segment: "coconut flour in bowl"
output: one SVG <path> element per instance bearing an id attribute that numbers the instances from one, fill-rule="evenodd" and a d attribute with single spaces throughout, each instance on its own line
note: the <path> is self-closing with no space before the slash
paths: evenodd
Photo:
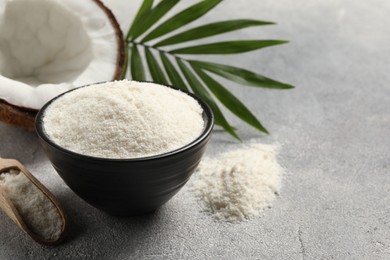
<path id="1" fill-rule="evenodd" d="M 203 110 L 197 101 L 188 94 L 168 87 L 152 83 L 123 80 L 98 84 L 80 88 L 65 94 L 50 104 L 45 113 L 43 119 L 44 129 L 49 137 L 57 144 L 68 150 L 81 154 L 97 157 L 118 159 L 147 157 L 165 153 L 178 149 L 190 143 L 199 137 L 204 127 Z"/>
<path id="2" fill-rule="evenodd" d="M 171 199 L 187 182 L 203 156 L 214 125 L 214 118 L 211 108 L 195 95 L 165 86 L 143 82 L 136 82 L 124 80 L 87 86 L 76 89 L 59 96 L 48 103 L 37 113 L 36 128 L 42 148 L 59 175 L 74 192 L 91 205 L 110 214 L 118 216 L 129 216 L 140 215 L 152 212 Z"/>

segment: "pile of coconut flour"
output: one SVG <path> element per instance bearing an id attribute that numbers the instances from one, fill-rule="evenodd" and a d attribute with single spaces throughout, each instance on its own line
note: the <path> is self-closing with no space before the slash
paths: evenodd
<path id="1" fill-rule="evenodd" d="M 186 93 L 156 84 L 151 83 L 122 80 L 80 88 L 66 94 L 55 101 L 49 106 L 44 115 L 44 129 L 54 142 L 67 149 L 78 153 L 97 157 L 110 158 L 136 158 L 157 155 L 178 149 L 190 143 L 200 136 L 204 126 L 202 114 L 203 110 L 197 101 Z"/>
<path id="2" fill-rule="evenodd" d="M 46 240 L 57 240 L 60 236 L 62 232 L 62 221 L 57 209 L 49 199 L 22 173 L 16 170 L 11 170 L 8 172 L 0 174 L 0 190 L 13 204 L 25 223 L 31 230 L 34 233 Z"/>
<path id="3" fill-rule="evenodd" d="M 272 201 L 280 189 L 283 172 L 283 168 L 279 165 L 276 159 L 277 146 L 273 145 L 269 145 L 252 143 L 224 153 L 217 158 L 204 158 L 198 167 L 193 179 L 193 189 L 198 197 L 204 202 L 205 209 L 213 214 L 217 219 L 232 222 L 236 222 L 244 220 L 257 215 L 264 209 L 270 206 Z"/>

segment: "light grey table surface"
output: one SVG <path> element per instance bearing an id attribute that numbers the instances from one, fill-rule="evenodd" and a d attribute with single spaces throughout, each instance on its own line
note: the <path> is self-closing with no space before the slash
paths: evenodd
<path id="1" fill-rule="evenodd" d="M 283 187 L 272 208 L 266 210 L 263 215 L 239 224 L 229 224 L 216 221 L 202 211 L 199 203 L 187 186 L 157 212 L 147 216 L 123 219 L 110 216 L 91 207 L 75 195 L 57 175 L 40 148 L 36 134 L 0 123 L 0 157 L 16 158 L 25 164 L 62 202 L 70 218 L 71 229 L 67 241 L 58 247 L 51 248 L 36 244 L 17 228 L 4 214 L 0 213 L 0 260 L 34 259 L 390 259 L 390 15 L 390 2 L 385 0 L 360 1 L 352 0 L 279 1 L 265 0 L 227 0 L 201 20 L 205 22 L 238 18 L 250 18 L 274 21 L 279 25 L 247 29 L 215 39 L 270 38 L 290 40 L 289 44 L 246 54 L 223 57 L 201 57 L 247 68 L 296 86 L 295 90 L 281 91 L 244 87 L 225 81 L 226 85 L 254 111 L 271 132 L 271 136 L 264 136 L 232 117 L 228 117 L 245 141 L 256 139 L 262 143 L 281 143 L 280 162 L 288 171 L 283 181 Z M 141 1 L 106 1 L 107 5 L 111 7 L 124 28 L 128 26 Z M 215 130 L 207 154 L 219 153 L 228 147 L 239 145 L 226 134 Z M 195 1 L 183 1 L 182 7 Z"/>

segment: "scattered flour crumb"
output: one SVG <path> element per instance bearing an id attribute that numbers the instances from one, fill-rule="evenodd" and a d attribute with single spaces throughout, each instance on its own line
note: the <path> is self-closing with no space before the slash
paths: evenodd
<path id="1" fill-rule="evenodd" d="M 193 179 L 193 189 L 195 193 L 204 203 L 205 209 L 213 214 L 217 219 L 232 222 L 239 222 L 257 215 L 264 209 L 271 206 L 272 201 L 278 192 L 281 186 L 281 180 L 283 173 L 283 169 L 278 163 L 276 158 L 277 146 L 273 145 L 259 144 L 254 143 L 223 153 L 217 158 L 206 158 L 202 160 L 197 169 Z"/>
<path id="2" fill-rule="evenodd" d="M 8 198 L 14 205 L 25 223 L 34 233 L 47 240 L 56 240 L 60 237 L 62 230 L 62 220 L 56 208 L 50 200 L 32 183 L 29 180 L 24 174 L 16 170 L 11 170 L 8 172 L 0 174 L 0 188 Z"/>

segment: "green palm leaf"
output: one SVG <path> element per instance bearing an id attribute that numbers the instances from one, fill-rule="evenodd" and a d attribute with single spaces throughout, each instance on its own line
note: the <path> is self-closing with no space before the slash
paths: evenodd
<path id="1" fill-rule="evenodd" d="M 133 45 L 131 49 L 130 66 L 131 73 L 132 79 L 136 80 L 143 81 L 146 79 L 144 70 L 144 66 L 143 66 L 140 54 L 136 45 Z"/>
<path id="2" fill-rule="evenodd" d="M 163 52 L 160 52 L 160 57 L 164 66 L 166 72 L 173 86 L 180 89 L 187 91 L 188 91 L 188 89 L 186 85 L 180 75 L 176 70 L 174 66 L 168 58 Z"/>
<path id="3" fill-rule="evenodd" d="M 134 30 L 132 40 L 134 40 L 137 38 L 146 31 L 153 25 L 170 10 L 180 1 L 178 0 L 162 0 L 156 7 L 150 10 L 147 14 L 147 15 L 142 16 L 142 18 L 138 25 Z"/>
<path id="4" fill-rule="evenodd" d="M 227 21 L 218 21 L 198 26 L 189 30 L 176 33 L 174 31 L 192 22 L 201 17 L 218 5 L 223 0 L 200 0 L 195 4 L 177 13 L 161 23 L 157 24 L 180 0 L 160 0 L 154 8 L 154 0 L 144 0 L 128 32 L 126 39 L 128 44 L 127 49 L 130 68 L 131 77 L 136 80 L 147 80 L 146 73 L 155 83 L 167 84 L 171 83 L 175 87 L 192 92 L 208 103 L 215 114 L 215 123 L 221 126 L 235 138 L 239 139 L 235 128 L 231 126 L 224 116 L 216 100 L 245 122 L 262 132 L 269 133 L 251 111 L 226 88 L 215 80 L 210 73 L 243 85 L 266 88 L 279 89 L 290 89 L 294 86 L 273 80 L 251 71 L 233 66 L 203 61 L 191 60 L 181 57 L 181 55 L 214 54 L 234 54 L 247 52 L 267 47 L 286 43 L 286 41 L 276 40 L 248 40 L 244 39 L 229 41 L 200 44 L 168 50 L 161 48 L 163 47 L 196 40 L 250 27 L 273 24 L 272 22 L 247 19 L 239 19 Z M 145 43 L 153 40 L 172 32 L 171 35 L 158 40 L 152 46 Z M 138 50 L 140 46 L 144 48 L 146 61 L 145 65 Z M 176 60 L 177 65 L 172 62 L 172 57 Z M 159 51 L 159 58 L 154 55 Z M 144 36 L 139 41 L 140 35 Z"/>
<path id="5" fill-rule="evenodd" d="M 197 27 L 179 34 L 173 36 L 161 41 L 154 45 L 154 47 L 158 47 L 176 44 L 194 40 L 216 35 L 220 34 L 253 26 L 270 25 L 275 23 L 265 21 L 261 21 L 244 19 L 236 20 L 218 22 L 212 23 Z"/>
<path id="6" fill-rule="evenodd" d="M 166 34 L 175 30 L 176 29 L 181 27 L 197 19 L 205 14 L 223 0 L 204 0 L 182 11 L 166 21 L 153 30 L 141 40 L 141 44 L 142 43 L 149 41 Z"/>
<path id="7" fill-rule="evenodd" d="M 140 8 L 129 29 L 127 34 L 126 39 L 130 39 L 133 35 L 135 29 L 139 27 L 140 19 L 150 11 L 153 4 L 153 0 L 144 0 L 143 3 Z"/>
<path id="8" fill-rule="evenodd" d="M 222 126 L 225 130 L 238 140 L 240 140 L 233 127 L 226 120 L 218 106 L 200 81 L 196 77 L 192 72 L 180 59 L 176 58 L 176 60 L 180 68 L 188 83 L 191 87 L 192 91 L 202 99 L 210 106 L 213 111 L 215 118 L 215 124 Z"/>
<path id="9" fill-rule="evenodd" d="M 247 52 L 266 47 L 287 43 L 287 41 L 273 40 L 245 40 L 241 41 L 230 41 L 214 43 L 187 47 L 176 49 L 169 52 L 176 54 L 233 54 Z"/>
<path id="10" fill-rule="evenodd" d="M 151 51 L 147 48 L 145 48 L 145 55 L 146 59 L 149 69 L 152 78 L 156 83 L 165 84 L 165 85 L 169 84 L 161 68 Z"/>
<path id="11" fill-rule="evenodd" d="M 238 99 L 229 91 L 220 84 L 205 73 L 201 70 L 195 67 L 192 67 L 198 75 L 208 87 L 214 95 L 214 96 L 218 98 L 222 104 L 238 117 L 250 125 L 263 132 L 267 134 L 269 133 L 264 127 L 242 102 Z"/>
<path id="12" fill-rule="evenodd" d="M 293 88 L 293 86 L 285 83 L 279 82 L 263 76 L 247 70 L 227 65 L 220 64 L 216 63 L 192 60 L 188 62 L 190 62 L 192 66 L 209 71 L 230 80 L 240 84 L 251 86 L 266 88 L 281 89 L 289 89 Z"/>

